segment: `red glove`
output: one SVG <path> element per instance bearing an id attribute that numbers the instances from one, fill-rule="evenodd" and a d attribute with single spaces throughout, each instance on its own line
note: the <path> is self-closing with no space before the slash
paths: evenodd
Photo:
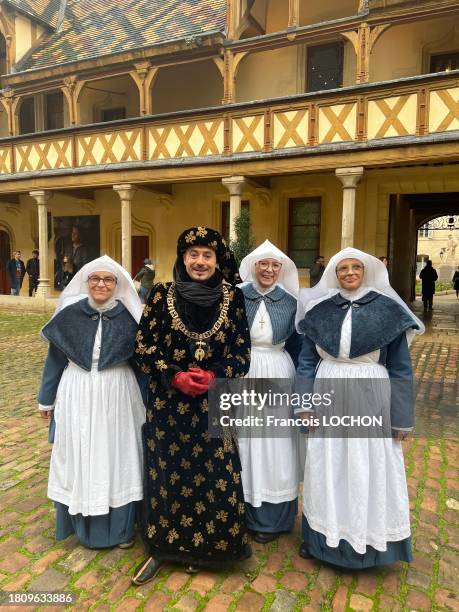
<path id="1" fill-rule="evenodd" d="M 202 370 L 201 368 L 189 368 L 188 372 L 192 373 L 193 379 L 203 385 L 206 385 L 206 391 L 210 384 L 216 377 L 214 372 Z"/>
<path id="2" fill-rule="evenodd" d="M 202 384 L 198 381 L 193 378 L 193 372 L 179 372 L 172 377 L 171 385 L 181 391 L 185 394 L 190 396 L 195 397 L 202 394 L 206 392 L 208 387 Z"/>

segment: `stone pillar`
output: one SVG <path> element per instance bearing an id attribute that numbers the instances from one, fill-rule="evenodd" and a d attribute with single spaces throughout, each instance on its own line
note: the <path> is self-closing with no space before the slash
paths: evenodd
<path id="1" fill-rule="evenodd" d="M 36 295 L 45 298 L 49 295 L 50 289 L 49 263 L 48 242 L 48 231 L 47 202 L 50 198 L 52 194 L 48 191 L 41 190 L 39 191 L 32 191 L 28 194 L 37 201 L 38 209 L 38 223 L 39 245 L 39 253 L 40 267 L 39 284 L 37 290 Z"/>
<path id="2" fill-rule="evenodd" d="M 236 236 L 235 233 L 234 222 L 236 218 L 240 213 L 241 209 L 241 198 L 242 190 L 245 180 L 244 176 L 234 176 L 230 177 L 226 177 L 222 179 L 222 183 L 228 190 L 230 194 L 230 220 L 229 235 L 230 241 L 235 240 Z"/>
<path id="3" fill-rule="evenodd" d="M 341 248 L 351 247 L 354 246 L 355 207 L 357 185 L 362 177 L 364 172 L 364 167 L 357 167 L 353 168 L 338 168 L 335 173 L 343 185 L 343 199 L 342 222 L 342 231 Z"/>
<path id="4" fill-rule="evenodd" d="M 112 187 L 119 195 L 121 203 L 121 264 L 131 275 L 132 259 L 131 247 L 132 225 L 131 204 L 136 190 L 135 186 L 131 184 L 117 184 Z"/>

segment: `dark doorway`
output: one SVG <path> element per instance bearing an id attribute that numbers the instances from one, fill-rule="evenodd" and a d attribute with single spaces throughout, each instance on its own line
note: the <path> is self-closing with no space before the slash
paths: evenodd
<path id="1" fill-rule="evenodd" d="M 132 275 L 133 277 L 137 274 L 144 264 L 144 259 L 149 257 L 149 236 L 132 236 L 131 241 L 132 254 L 131 265 Z"/>
<path id="2" fill-rule="evenodd" d="M 3 230 L 0 230 L 0 294 L 10 294 L 10 285 L 8 277 L 6 271 L 6 266 L 12 255 L 10 244 L 10 238 L 7 232 Z"/>
<path id="3" fill-rule="evenodd" d="M 434 193 L 430 194 L 392 194 L 390 199 L 389 233 L 388 250 L 390 279 L 393 287 L 406 302 L 415 300 L 415 290 L 418 230 L 430 220 L 443 216 L 459 214 L 459 193 Z"/>

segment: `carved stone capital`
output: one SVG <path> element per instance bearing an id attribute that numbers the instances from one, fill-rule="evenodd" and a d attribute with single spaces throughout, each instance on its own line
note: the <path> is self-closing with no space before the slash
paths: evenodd
<path id="1" fill-rule="evenodd" d="M 37 190 L 35 191 L 30 191 L 29 194 L 31 197 L 35 199 L 38 205 L 46 205 L 48 201 L 52 196 L 52 192 L 44 190 Z"/>
<path id="2" fill-rule="evenodd" d="M 113 190 L 117 192 L 120 198 L 121 202 L 126 201 L 131 202 L 134 196 L 136 190 L 136 186 L 132 184 L 113 184 Z"/>
<path id="3" fill-rule="evenodd" d="M 225 177 L 222 179 L 222 183 L 228 190 L 231 195 L 241 195 L 242 191 L 245 181 L 245 177 L 241 176 L 232 176 L 230 177 Z"/>
<path id="4" fill-rule="evenodd" d="M 336 169 L 335 174 L 340 181 L 345 189 L 354 189 L 356 188 L 364 173 L 364 167 L 356 167 L 352 168 L 340 168 Z"/>

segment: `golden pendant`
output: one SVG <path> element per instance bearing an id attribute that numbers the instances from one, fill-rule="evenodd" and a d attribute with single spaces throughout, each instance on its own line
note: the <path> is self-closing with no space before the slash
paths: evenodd
<path id="1" fill-rule="evenodd" d="M 196 360 L 198 361 L 202 361 L 205 357 L 205 351 L 203 347 L 205 347 L 206 343 L 202 341 L 197 341 L 196 344 L 198 347 L 195 351 L 194 355 Z"/>

